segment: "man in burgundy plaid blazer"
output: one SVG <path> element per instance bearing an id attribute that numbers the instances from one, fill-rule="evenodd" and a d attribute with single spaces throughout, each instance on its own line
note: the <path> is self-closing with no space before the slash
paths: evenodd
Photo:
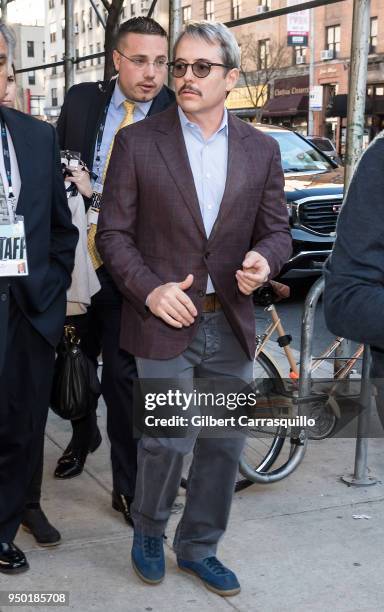
<path id="1" fill-rule="evenodd" d="M 107 267 L 124 297 L 121 333 L 121 348 L 135 355 L 140 378 L 177 379 L 184 390 L 193 390 L 193 378 L 237 378 L 248 383 L 252 378 L 252 362 L 255 350 L 255 324 L 252 292 L 269 278 L 277 274 L 290 255 L 291 245 L 279 148 L 275 140 L 228 113 L 224 108 L 225 96 L 235 86 L 239 73 L 239 50 L 233 35 L 221 23 L 189 23 L 175 45 L 175 61 L 171 63 L 178 105 L 152 118 L 123 130 L 117 136 L 106 180 L 98 229 L 97 246 Z M 226 528 L 243 440 L 240 436 L 206 438 L 195 428 L 191 428 L 186 436 L 179 438 L 142 436 L 138 451 L 138 477 L 132 511 L 135 527 L 132 557 L 134 569 L 144 581 L 155 584 L 163 580 L 165 568 L 162 538 L 179 485 L 184 455 L 194 449 L 194 457 L 189 476 L 185 509 L 176 533 L 174 545 L 179 567 L 195 574 L 211 589 L 222 596 L 235 595 L 240 589 L 236 576 L 215 557 L 217 543 Z M 180 408 L 169 408 L 168 414 L 181 414 Z"/>

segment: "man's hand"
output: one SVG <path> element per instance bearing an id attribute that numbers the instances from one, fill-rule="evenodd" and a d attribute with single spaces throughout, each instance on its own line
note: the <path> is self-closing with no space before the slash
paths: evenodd
<path id="1" fill-rule="evenodd" d="M 180 283 L 174 282 L 169 282 L 154 289 L 148 296 L 146 304 L 152 313 L 170 325 L 177 328 L 188 327 L 193 324 L 194 320 L 198 313 L 191 299 L 183 292 L 193 284 L 194 278 L 192 274 L 188 274 L 186 278 Z"/>
<path id="2" fill-rule="evenodd" d="M 81 168 L 71 169 L 72 176 L 67 176 L 65 180 L 71 182 L 75 184 L 80 194 L 88 198 L 92 197 L 93 190 L 88 171 Z"/>
<path id="3" fill-rule="evenodd" d="M 268 280 L 268 276 L 270 272 L 270 268 L 266 259 L 260 254 L 254 251 L 249 251 L 246 255 L 242 264 L 243 270 L 237 270 L 236 277 L 239 290 L 245 295 L 249 295 Z"/>

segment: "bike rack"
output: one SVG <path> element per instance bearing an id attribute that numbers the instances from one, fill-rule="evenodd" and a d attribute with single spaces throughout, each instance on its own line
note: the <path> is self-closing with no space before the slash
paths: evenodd
<path id="1" fill-rule="evenodd" d="M 377 480 L 373 477 L 368 475 L 367 459 L 368 453 L 368 439 L 365 434 L 369 431 L 369 425 L 372 409 L 372 393 L 369 379 L 370 373 L 370 352 L 369 347 L 365 345 L 364 349 L 360 398 L 360 403 L 367 408 L 360 411 L 358 419 L 358 427 L 356 443 L 354 471 L 353 475 L 341 476 L 341 481 L 350 486 L 366 486 L 376 484 Z M 311 372 L 313 339 L 314 323 L 316 307 L 324 289 L 325 282 L 322 276 L 314 284 L 307 295 L 304 306 L 301 334 L 300 371 L 298 397 L 299 409 L 300 413 L 300 403 L 304 404 L 310 395 L 311 389 Z"/>

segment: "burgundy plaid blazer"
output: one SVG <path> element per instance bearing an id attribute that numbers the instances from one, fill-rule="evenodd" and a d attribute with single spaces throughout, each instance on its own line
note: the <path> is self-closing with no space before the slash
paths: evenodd
<path id="1" fill-rule="evenodd" d="M 275 277 L 291 253 L 291 240 L 284 191 L 284 178 L 281 166 L 279 146 L 274 139 L 230 114 L 228 118 L 228 167 L 226 185 L 218 217 L 208 239 L 206 235 L 176 105 L 159 114 L 121 130 L 117 135 L 105 183 L 96 242 L 104 263 L 123 295 L 123 304 L 120 346 L 139 358 L 168 359 L 178 355 L 190 344 L 196 330 L 199 316 L 192 326 L 179 329 L 173 328 L 152 314 L 144 305 L 148 294 L 159 285 L 172 281 L 179 282 L 192 272 L 195 281 L 187 292 L 200 314 L 209 273 L 227 318 L 245 353 L 252 359 L 255 351 L 255 323 L 252 296 L 244 296 L 238 289 L 234 272 L 240 268 L 246 252 L 253 249 L 265 256 L 271 269 L 271 278 Z"/>

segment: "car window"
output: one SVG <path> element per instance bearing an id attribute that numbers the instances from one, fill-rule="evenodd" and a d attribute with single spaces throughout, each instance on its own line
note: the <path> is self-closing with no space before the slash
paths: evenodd
<path id="1" fill-rule="evenodd" d="M 278 142 L 280 148 L 283 168 L 284 172 L 319 171 L 324 171 L 331 170 L 333 167 L 309 142 L 302 139 L 293 132 L 286 132 L 272 131 L 268 133 Z"/>
<path id="2" fill-rule="evenodd" d="M 333 145 L 329 139 L 323 138 L 317 138 L 315 137 L 310 139 L 314 144 L 316 146 L 322 151 L 326 152 L 327 151 L 333 151 L 335 150 Z"/>

